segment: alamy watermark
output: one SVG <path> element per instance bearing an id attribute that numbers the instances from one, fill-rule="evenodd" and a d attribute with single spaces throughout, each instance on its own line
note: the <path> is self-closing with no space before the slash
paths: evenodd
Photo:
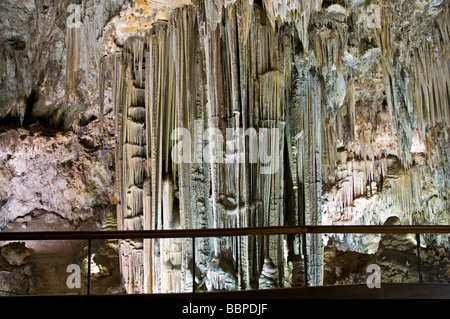
<path id="1" fill-rule="evenodd" d="M 381 270 L 379 265 L 375 264 L 370 264 L 366 269 L 366 273 L 370 273 L 370 274 L 367 278 L 366 283 L 368 288 L 372 289 L 373 288 L 381 288 Z"/>
<path id="2" fill-rule="evenodd" d="M 79 265 L 75 264 L 71 264 L 67 267 L 66 272 L 71 273 L 68 277 L 66 281 L 66 284 L 69 289 L 77 289 L 81 288 L 81 270 Z"/>
<path id="3" fill-rule="evenodd" d="M 67 12 L 72 13 L 68 16 L 67 21 L 67 27 L 71 29 L 74 28 L 80 28 L 82 27 L 81 16 L 81 6 L 76 4 L 70 4 L 67 8 Z"/>
<path id="4" fill-rule="evenodd" d="M 373 29 L 377 29 L 381 28 L 381 10 L 380 6 L 375 4 L 372 4 L 368 6 L 367 11 L 368 15 L 367 16 L 367 27 Z"/>
<path id="5" fill-rule="evenodd" d="M 260 128 L 257 130 L 253 128 L 249 128 L 245 130 L 242 128 L 226 128 L 225 137 L 221 130 L 217 128 L 209 128 L 202 132 L 201 121 L 194 121 L 194 135 L 192 138 L 190 130 L 183 128 L 177 128 L 172 133 L 172 140 L 176 142 L 171 151 L 172 161 L 178 164 L 185 163 L 256 163 L 260 164 L 260 173 L 265 175 L 274 174 L 279 170 L 280 163 L 281 135 L 280 128 Z M 203 147 L 204 141 L 208 144 Z M 247 137 L 249 143 L 245 143 Z"/>

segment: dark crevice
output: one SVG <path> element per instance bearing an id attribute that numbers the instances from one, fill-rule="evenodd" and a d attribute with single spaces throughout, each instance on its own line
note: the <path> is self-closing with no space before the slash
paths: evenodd
<path id="1" fill-rule="evenodd" d="M 337 4 L 342 6 L 343 7 L 347 7 L 346 0 L 324 0 L 322 3 L 322 8 L 326 8 L 332 5 Z"/>
<path id="2" fill-rule="evenodd" d="M 5 129 L 14 128 L 20 126 L 20 118 L 19 116 L 15 116 L 9 115 L 1 119 L 0 120 L 0 133 Z"/>
<path id="3" fill-rule="evenodd" d="M 34 122 L 32 118 L 33 107 L 36 102 L 37 102 L 39 97 L 38 96 L 39 92 L 38 88 L 34 87 L 33 88 L 30 94 L 26 100 L 26 108 L 23 123 L 21 123 L 25 126 L 30 125 Z"/>
<path id="4" fill-rule="evenodd" d="M 254 5 L 256 5 L 260 7 L 260 8 L 264 8 L 262 0 L 255 0 L 254 3 Z"/>
<path id="5" fill-rule="evenodd" d="M 34 114 L 34 108 L 36 104 L 39 100 L 39 87 L 34 86 L 31 91 L 30 95 L 26 98 L 26 107 L 24 116 L 22 124 L 23 127 L 27 127 L 37 123 L 47 129 L 59 131 L 64 131 L 64 126 L 63 120 L 56 121 L 52 120 L 52 114 L 47 115 L 43 116 L 37 116 Z"/>

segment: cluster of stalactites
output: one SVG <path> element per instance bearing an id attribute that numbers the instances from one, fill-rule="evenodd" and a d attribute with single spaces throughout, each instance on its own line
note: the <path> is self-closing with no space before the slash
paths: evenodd
<path id="1" fill-rule="evenodd" d="M 93 14 L 93 17 L 89 17 L 85 12 L 83 21 L 79 21 L 67 24 L 66 29 L 66 52 L 65 85 L 65 98 L 66 102 L 70 99 L 76 98 L 77 86 L 81 80 L 87 82 L 92 81 L 92 85 L 101 93 L 102 88 L 99 88 L 97 85 L 101 84 L 101 79 L 92 76 L 92 70 L 97 70 L 96 74 L 101 76 L 102 70 L 102 66 L 103 34 L 102 36 L 104 23 L 100 14 Z M 79 5 L 76 10 L 84 11 L 83 6 Z M 80 78 L 82 75 L 83 79 Z"/>
<path id="2" fill-rule="evenodd" d="M 353 217 L 352 209 L 355 199 L 364 196 L 372 196 L 377 193 L 383 182 L 387 178 L 390 162 L 385 156 L 379 159 L 371 157 L 364 157 L 361 159 L 353 158 L 353 155 L 346 151 L 340 150 L 337 154 L 337 160 L 334 175 L 327 176 L 328 181 L 328 185 L 334 185 L 329 193 L 333 197 L 328 199 L 333 205 L 326 204 L 324 213 L 329 214 L 333 220 L 343 219 L 349 220 Z"/>
<path id="3" fill-rule="evenodd" d="M 405 37 L 409 42 L 406 46 L 394 41 L 394 31 L 391 26 L 398 18 L 395 14 L 395 4 L 384 6 L 381 12 L 381 28 L 375 29 L 375 39 L 381 51 L 381 58 L 385 87 L 386 99 L 393 132 L 397 134 L 399 149 L 399 157 L 405 167 L 409 167 L 412 163 L 411 150 L 413 131 L 417 129 L 420 137 L 427 147 L 430 163 L 433 163 L 432 149 L 437 147 L 439 143 L 434 135 L 436 126 L 442 125 L 446 133 L 450 125 L 449 92 L 450 85 L 449 54 L 449 10 L 444 6 L 436 9 L 435 16 L 430 23 L 429 32 L 425 35 L 414 35 L 415 39 L 408 39 L 409 33 Z"/>
<path id="4" fill-rule="evenodd" d="M 293 23 L 296 27 L 299 38 L 304 47 L 306 53 L 309 48 L 308 28 L 312 14 L 320 9 L 322 4 L 322 0 L 264 0 L 263 3 L 265 11 L 274 31 L 276 24 L 280 25 L 284 23 Z M 230 0 L 223 1 L 221 0 L 205 0 L 205 8 L 207 20 L 213 30 L 221 23 L 224 8 L 231 6 L 237 2 L 246 11 L 251 10 L 254 2 L 253 0 L 240 0 L 242 1 Z"/>
<path id="5" fill-rule="evenodd" d="M 266 12 L 273 27 L 274 27 L 276 22 L 280 24 L 285 23 L 294 23 L 296 27 L 300 41 L 301 41 L 306 53 L 309 48 L 309 43 L 308 30 L 310 23 L 310 19 L 313 13 L 320 10 L 322 4 L 322 0 L 263 0 Z"/>
<path id="6" fill-rule="evenodd" d="M 380 50 L 381 64 L 383 75 L 388 116 L 392 134 L 397 137 L 398 147 L 398 156 L 405 169 L 397 178 L 389 178 L 386 158 L 375 158 L 373 142 L 373 129 L 371 123 L 361 123 L 355 132 L 354 113 L 347 119 L 354 123 L 348 126 L 353 134 L 351 139 L 356 141 L 360 147 L 359 159 L 347 162 L 341 158 L 347 156 L 347 152 L 336 152 L 336 142 L 345 140 L 340 131 L 340 126 L 343 122 L 339 107 L 329 98 L 327 102 L 328 112 L 323 112 L 322 150 L 324 183 L 337 182 L 335 199 L 331 200 L 336 204 L 331 209 L 335 211 L 334 217 L 345 211 L 345 218 L 351 219 L 348 213 L 348 208 L 352 207 L 354 199 L 371 191 L 374 180 L 376 185 L 387 178 L 389 182 L 386 186 L 393 190 L 392 200 L 396 205 L 398 211 L 410 214 L 421 209 L 421 180 L 420 167 L 410 167 L 414 164 L 421 165 L 414 161 L 412 150 L 414 131 L 417 130 L 420 140 L 426 147 L 429 165 L 435 166 L 442 162 L 448 161 L 445 146 L 448 141 L 448 132 L 450 121 L 449 90 L 450 86 L 449 65 L 449 10 L 443 6 L 433 8 L 435 17 L 426 36 L 420 33 L 414 36 L 405 31 L 404 38 L 408 45 L 394 39 L 397 31 L 390 27 L 399 22 L 399 17 L 392 11 L 396 4 L 385 4 L 381 11 L 381 28 L 374 28 L 375 40 Z M 333 59 L 339 52 L 338 39 L 346 32 L 338 33 L 340 22 L 326 19 L 326 9 L 315 15 L 312 22 L 316 21 L 315 17 L 321 17 L 312 34 L 317 39 L 314 46 L 318 67 L 321 69 L 325 83 L 330 69 L 336 73 L 323 92 L 335 93 L 341 82 L 341 92 L 346 92 L 345 100 L 350 96 L 350 104 L 344 103 L 346 111 L 354 112 L 355 95 L 351 96 L 351 75 L 346 77 L 345 70 L 339 78 L 339 65 Z M 340 97 L 335 94 L 328 97 Z"/>
<path id="7" fill-rule="evenodd" d="M 370 197 L 378 193 L 381 186 L 388 191 L 379 194 L 381 199 L 388 206 L 392 207 L 393 213 L 399 215 L 402 219 L 413 225 L 413 214 L 420 211 L 427 205 L 423 203 L 422 197 L 424 180 L 424 168 L 420 166 L 414 166 L 407 170 L 400 169 L 396 174 L 389 174 L 389 169 L 392 164 L 390 159 L 384 158 L 374 161 L 343 161 L 339 168 L 337 175 L 339 181 L 334 190 L 329 193 L 333 194 L 329 201 L 334 205 L 324 205 L 324 213 L 327 214 L 332 222 L 341 221 L 348 221 L 360 216 L 354 215 L 361 212 L 355 209 L 354 203 L 356 198 L 363 197 Z M 345 157 L 344 151 L 340 157 Z M 433 221 L 432 217 L 429 222 Z"/>
<path id="8" fill-rule="evenodd" d="M 347 15 L 346 9 L 339 5 L 333 5 L 314 14 L 311 22 L 315 27 L 310 34 L 310 40 L 319 73 L 321 78 L 319 82 L 323 97 L 321 119 L 322 126 L 320 135 L 322 140 L 322 180 L 326 183 L 330 175 L 335 175 L 335 167 L 338 160 L 337 155 L 337 145 L 346 140 L 355 141 L 355 124 L 356 120 L 355 107 L 355 86 L 352 71 L 343 66 L 343 60 L 344 54 L 347 50 L 348 36 L 348 27 L 345 22 Z M 366 160 L 366 145 L 362 145 L 362 158 Z"/>
<path id="9" fill-rule="evenodd" d="M 172 142 L 170 133 L 175 127 L 193 128 L 197 122 L 220 127 L 285 125 L 289 130 L 287 143 L 282 139 L 282 146 L 288 145 L 291 178 L 298 191 L 297 223 L 321 224 L 321 184 L 331 176 L 341 184 L 336 197 L 336 212 L 352 206 L 354 199 L 371 191 L 373 181 L 379 182 L 386 178 L 388 169 L 385 159 L 375 159 L 370 125 L 361 126 L 356 133 L 355 82 L 352 72 L 342 65 L 348 42 L 347 12 L 342 6 L 334 5 L 320 11 L 321 1 L 264 1 L 266 16 L 255 14 L 253 1 L 225 1 L 211 0 L 204 3 L 206 22 L 191 6 L 177 10 L 168 21 L 156 23 L 145 37 L 130 39 L 125 46 L 123 57 L 115 59 L 114 99 L 118 99 L 118 92 L 126 92 L 121 107 L 115 102 L 116 132 L 121 144 L 119 169 L 123 228 L 128 229 L 148 229 L 206 227 L 272 226 L 284 222 L 284 166 L 273 176 L 260 177 L 254 166 L 239 165 L 231 162 L 225 171 L 217 165 L 177 165 L 170 160 Z M 448 23 L 438 20 L 436 36 L 414 48 L 410 59 L 394 64 L 388 15 L 383 15 L 382 28 L 374 31 L 379 46 L 391 125 L 397 133 L 402 162 L 406 166 L 410 163 L 411 133 L 416 124 L 421 138 L 427 140 L 427 128 L 442 122 L 449 123 L 448 97 Z M 279 271 L 267 271 L 281 277 L 283 257 L 278 238 L 273 237 L 267 242 L 246 240 L 203 242 L 196 259 L 201 269 L 207 269 L 206 255 L 213 252 L 216 257 L 226 248 L 245 257 L 237 279 L 231 275 L 232 286 L 249 282 L 261 273 L 262 267 L 250 245 L 255 246 L 274 262 Z M 187 278 L 188 245 L 173 241 L 165 241 L 146 250 L 150 242 L 144 242 L 144 261 L 155 260 L 153 278 L 155 291 L 178 291 L 184 288 L 176 283 Z M 411 212 L 420 203 L 420 174 L 406 173 L 389 182 L 396 194 L 399 208 Z M 266 25 L 266 18 L 272 23 L 292 22 L 303 48 L 303 54 L 289 46 L 285 38 Z M 308 239 L 308 252 L 318 260 L 309 260 L 311 282 L 320 282 L 320 240 Z M 337 152 L 337 144 L 345 139 L 356 140 L 360 146 L 360 160 L 347 161 L 345 152 Z M 213 271 L 210 266 L 211 287 L 222 287 L 222 268 Z M 172 207 L 175 189 L 163 189 L 170 177 L 175 185 L 178 204 Z M 176 215 L 177 227 L 163 223 Z M 162 256 L 159 260 L 153 257 L 156 252 Z M 283 162 L 284 151 L 279 155 Z"/>
<path id="10" fill-rule="evenodd" d="M 175 164 L 170 151 L 177 136 L 170 136 L 175 127 L 189 129 L 192 135 L 206 124 L 222 129 L 240 127 L 279 129 L 284 133 L 285 115 L 282 106 L 281 83 L 286 83 L 278 69 L 278 40 L 263 14 L 251 14 L 241 7 L 228 3 L 221 30 L 205 26 L 203 21 L 199 21 L 194 7 L 186 7 L 175 11 L 168 21 L 157 22 L 144 38 L 130 38 L 124 47 L 124 53 L 120 59 L 116 59 L 113 97 L 121 101 L 115 108 L 115 113 L 120 119 L 116 128 L 119 142 L 118 148 L 121 201 L 120 214 L 124 229 L 156 229 L 212 227 L 273 226 L 283 224 L 283 148 L 278 153 L 281 157 L 279 169 L 271 175 L 259 174 L 261 166 L 231 161 L 223 165 L 208 163 L 188 165 Z M 210 282 L 211 289 L 223 286 L 222 273 L 228 273 L 231 281 L 224 286 L 228 288 L 250 287 L 262 271 L 261 256 L 271 258 L 281 271 L 275 276 L 282 276 L 284 252 L 280 250 L 280 239 L 275 236 L 267 240 L 237 239 L 221 239 L 201 240 L 200 249 L 194 251 L 200 271 L 196 276 Z M 161 292 L 173 292 L 189 289 L 187 282 L 192 276 L 187 271 L 191 251 L 188 243 L 165 240 L 153 243 L 143 240 L 145 280 L 152 285 L 144 284 L 146 291 Z M 317 126 L 304 142 L 315 141 L 317 151 L 306 151 L 305 168 L 321 167 L 317 152 L 320 147 L 317 131 L 321 125 L 316 120 Z M 317 178 L 306 176 L 306 183 L 315 180 L 308 203 L 314 206 L 314 216 L 318 216 L 320 185 Z M 307 108 L 312 117 L 305 118 L 305 125 L 320 114 L 314 94 L 316 87 L 308 93 L 310 102 Z M 284 146 L 284 135 L 277 141 L 271 134 L 262 149 Z M 228 251 L 233 252 L 230 258 L 221 259 L 219 270 L 212 272 L 213 256 L 221 256 Z M 133 264 L 122 263 L 126 275 Z M 237 258 L 241 258 L 238 274 L 234 271 Z M 238 12 L 249 14 L 250 22 L 240 16 Z M 314 277 L 320 276 L 319 267 L 315 267 Z M 172 177 L 173 187 L 164 187 Z M 242 34 L 236 25 L 244 26 L 245 30 Z M 124 243 L 126 252 L 130 250 L 129 243 Z M 132 277 L 128 276 L 125 281 L 132 282 Z M 119 98 L 116 89 L 123 94 Z M 178 221 L 172 226 L 169 221 Z M 247 99 L 239 97 L 249 94 Z M 310 221 L 318 222 L 313 216 Z"/>

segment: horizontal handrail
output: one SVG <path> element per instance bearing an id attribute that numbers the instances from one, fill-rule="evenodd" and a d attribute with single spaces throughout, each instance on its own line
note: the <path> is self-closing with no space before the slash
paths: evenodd
<path id="1" fill-rule="evenodd" d="M 204 237 L 212 237 L 282 235 L 290 234 L 292 235 L 303 234 L 338 233 L 395 234 L 416 234 L 418 254 L 418 262 L 420 282 L 423 283 L 422 266 L 419 250 L 420 242 L 420 234 L 439 234 L 450 233 L 450 225 L 419 225 L 415 226 L 405 225 L 389 225 L 385 226 L 365 225 L 366 226 L 354 225 L 328 226 L 323 225 L 310 225 L 306 226 L 286 226 L 264 227 L 208 229 L 182 229 L 168 230 L 110 231 L 83 231 L 19 232 L 0 231 L 0 241 L 33 240 L 88 240 L 88 265 L 91 265 L 91 240 L 96 239 L 141 239 L 146 238 L 150 239 L 177 238 L 190 238 L 192 241 L 192 248 L 195 252 L 195 238 Z M 91 278 L 90 267 L 88 267 L 87 291 L 87 295 L 90 295 Z M 195 254 L 193 254 L 193 264 L 192 275 L 195 276 Z M 193 281 L 193 292 L 196 291 L 195 279 Z M 305 284 L 309 281 L 305 270 Z"/>
<path id="2" fill-rule="evenodd" d="M 263 227 L 239 228 L 203 229 L 150 230 L 126 231 L 62 231 L 40 232 L 10 232 L 6 231 L 0 232 L 0 241 L 23 240 L 74 240 L 97 239 L 134 239 L 151 238 L 155 239 L 160 238 L 188 238 L 211 237 L 244 236 L 262 235 L 303 234 L 336 233 L 385 234 L 389 233 L 396 234 L 441 234 L 450 233 L 450 225 L 423 225 L 419 226 L 401 225 L 377 226 L 373 225 L 360 226 L 356 225 L 330 226 L 321 225 L 320 226 L 307 225 L 309 226 L 285 226 Z"/>

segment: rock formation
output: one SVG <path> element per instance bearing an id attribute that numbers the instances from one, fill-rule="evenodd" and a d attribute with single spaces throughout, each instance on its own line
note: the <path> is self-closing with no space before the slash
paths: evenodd
<path id="1" fill-rule="evenodd" d="M 35 277 L 36 275 L 35 270 L 31 261 L 31 252 L 25 247 L 24 243 L 10 243 L 2 247 L 0 251 L 0 296 L 17 295 L 23 295 L 32 293 L 36 283 Z"/>
<path id="2" fill-rule="evenodd" d="M 106 229 L 104 217 L 114 211 L 113 226 L 120 230 L 222 228 L 334 224 L 380 225 L 394 215 L 401 224 L 449 224 L 450 89 L 449 1 L 315 0 L 170 0 L 158 1 L 141 0 L 5 1 L 0 4 L 2 26 L 0 32 L 0 228 L 12 230 L 30 226 L 39 214 L 56 217 L 66 229 Z M 192 291 L 194 284 L 197 290 L 248 289 L 323 284 L 323 239 L 321 235 L 289 236 L 268 236 L 196 239 L 194 252 L 191 239 L 121 240 L 118 246 L 122 284 L 128 293 Z M 326 236 L 342 251 L 348 249 L 370 255 L 379 252 L 380 235 Z M 424 244 L 449 248 L 448 234 L 423 236 Z"/>

